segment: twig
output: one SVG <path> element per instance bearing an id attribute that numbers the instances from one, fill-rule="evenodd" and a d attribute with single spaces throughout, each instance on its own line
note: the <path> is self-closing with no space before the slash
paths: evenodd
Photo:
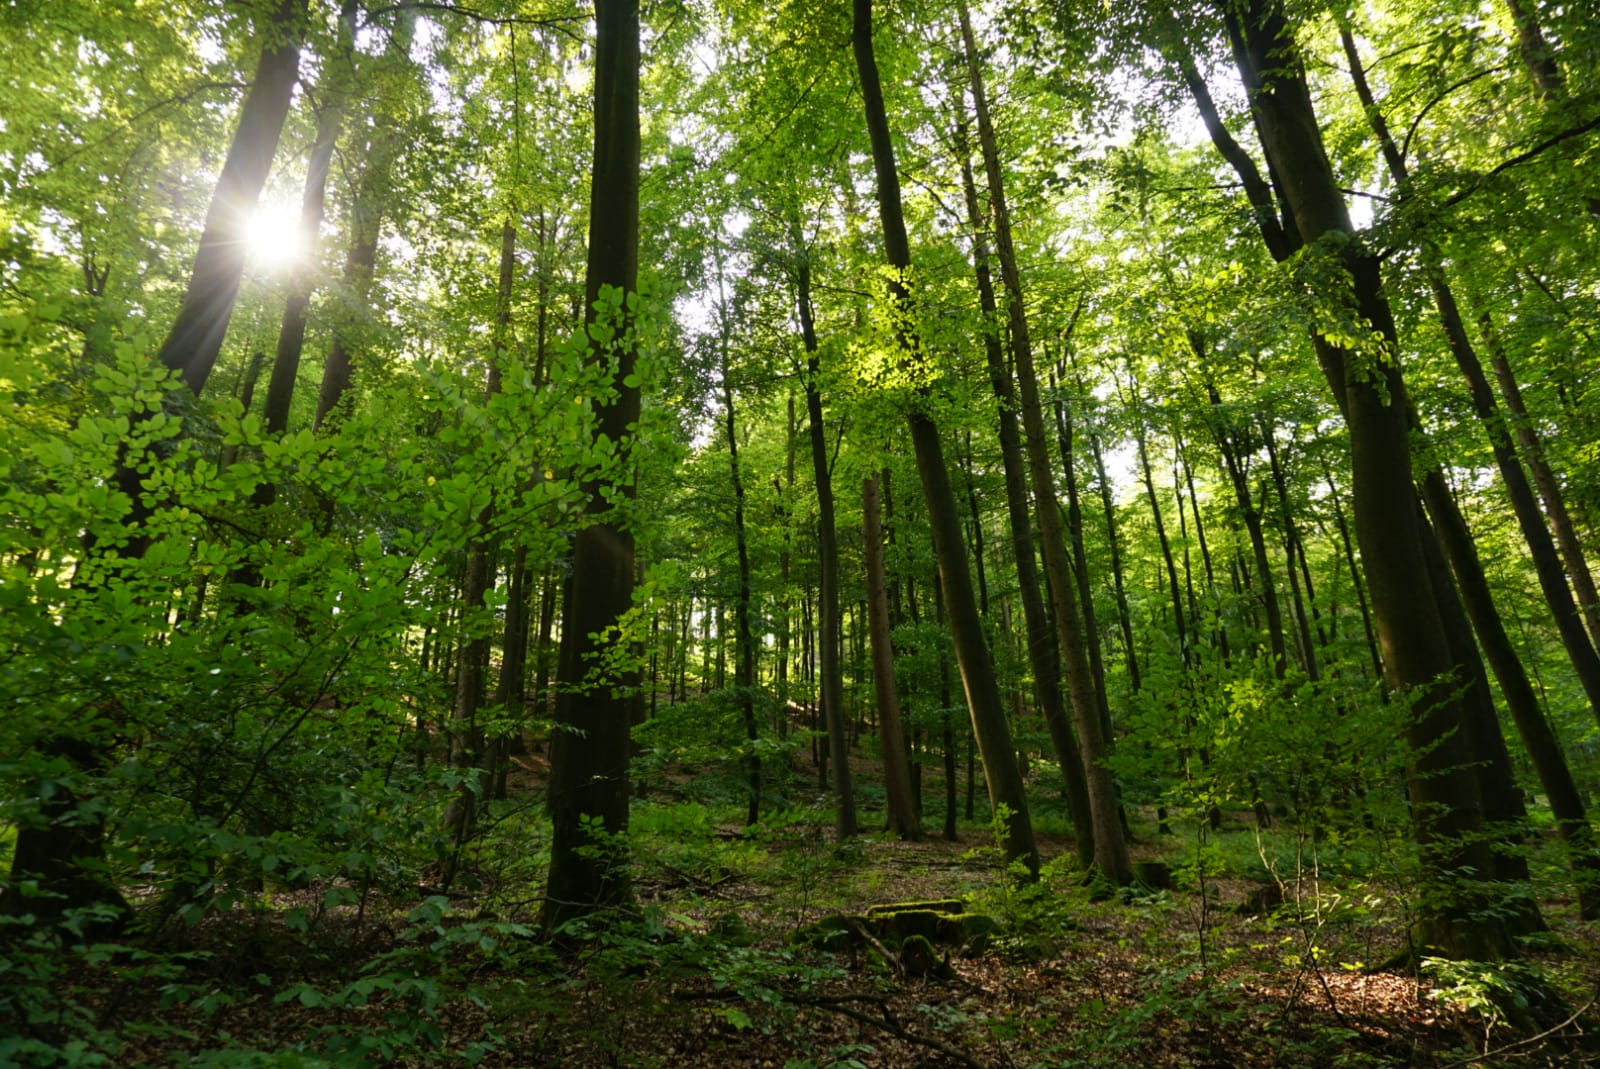
<path id="1" fill-rule="evenodd" d="M 878 1027 L 904 1041 L 934 1050 L 972 1069 L 991 1069 L 985 1064 L 974 1059 L 957 1048 L 941 1040 L 909 1031 L 891 1018 L 878 1018 L 836 1001 L 825 1002 L 802 996 L 786 996 L 791 1001 L 801 1005 L 810 1005 L 843 1015 L 860 1022 Z"/>
<path id="2" fill-rule="evenodd" d="M 1494 1050 L 1486 1050 L 1482 1053 L 1447 1063 L 1437 1069 L 1450 1069 L 1485 1062 L 1515 1050 L 1531 1046 L 1544 1040 L 1570 1026 L 1595 1006 L 1597 999 L 1592 998 L 1576 1010 L 1566 1019 L 1540 1033 L 1509 1043 Z"/>
<path id="3" fill-rule="evenodd" d="M 905 967 L 902 961 L 858 921 L 852 918 L 846 918 L 847 925 L 851 931 L 870 947 L 882 956 L 895 974 L 902 977 L 905 975 Z"/>

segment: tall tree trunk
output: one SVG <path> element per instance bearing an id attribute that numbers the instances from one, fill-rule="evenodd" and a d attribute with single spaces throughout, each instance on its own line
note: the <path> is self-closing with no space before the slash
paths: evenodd
<path id="1" fill-rule="evenodd" d="M 926 412 L 913 407 L 908 413 L 911 437 L 935 546 L 935 553 L 957 658 L 995 812 L 1003 817 L 1003 848 L 1008 861 L 1020 861 L 1036 874 L 1039 862 L 1022 779 L 1000 697 L 999 687 L 975 599 L 959 516 L 938 430 Z M 896 276 L 889 281 L 889 294 L 900 328 L 896 337 L 903 360 L 912 363 L 926 358 L 914 328 L 915 310 L 907 280 L 911 261 L 893 149 L 872 40 L 872 0 L 853 0 L 853 46 L 871 143 L 886 256 Z"/>
<path id="2" fill-rule="evenodd" d="M 1103 877 L 1121 886 L 1132 881 L 1132 869 L 1119 816 L 1114 778 L 1107 764 L 1112 742 L 1102 728 L 1074 584 L 1038 388 L 1030 336 L 998 150 L 969 15 L 964 2 L 957 6 L 995 227 L 995 241 L 1003 285 L 1021 410 L 1025 450 L 1040 536 L 1041 552 L 1085 771 L 1094 839 L 1094 865 Z"/>
<path id="3" fill-rule="evenodd" d="M 1505 927 L 1486 912 L 1493 896 L 1493 858 L 1482 833 L 1484 810 L 1472 764 L 1469 715 L 1455 689 L 1457 666 L 1446 636 L 1438 594 L 1429 578 L 1418 515 L 1411 476 L 1409 427 L 1398 363 L 1396 329 L 1383 287 L 1380 261 L 1357 237 L 1325 151 L 1300 59 L 1282 10 L 1274 0 L 1251 0 L 1226 12 L 1228 29 L 1262 145 L 1299 237 L 1310 245 L 1327 235 L 1339 236 L 1338 265 L 1348 276 L 1352 306 L 1382 339 L 1377 353 L 1347 349 L 1315 337 L 1318 359 L 1349 426 L 1355 494 L 1355 523 L 1390 684 L 1413 701 L 1406 734 L 1412 755 L 1407 777 L 1428 884 L 1417 934 L 1418 945 L 1452 957 L 1489 960 L 1516 954 Z"/>
<path id="4" fill-rule="evenodd" d="M 281 0 L 260 36 L 267 42 L 241 109 L 238 126 L 210 204 L 188 287 L 173 325 L 160 350 L 158 358 L 196 394 L 200 394 L 220 352 L 239 288 L 247 247 L 238 232 L 254 211 L 270 170 L 298 76 L 300 46 L 305 30 L 307 0 Z"/>
<path id="5" fill-rule="evenodd" d="M 719 295 L 720 362 L 726 435 L 728 445 L 731 483 L 734 496 L 734 527 L 738 572 L 738 589 L 735 607 L 736 672 L 735 683 L 746 737 L 747 751 L 743 759 L 747 791 L 746 824 L 751 827 L 759 821 L 762 780 L 761 760 L 757 747 L 759 733 L 755 708 L 755 642 L 752 630 L 752 577 L 745 518 L 745 493 L 739 459 L 734 399 L 728 356 L 730 325 L 725 300 L 721 297 L 722 275 L 719 255 L 717 267 Z"/>
<path id="6" fill-rule="evenodd" d="M 347 249 L 342 281 L 352 308 L 365 309 L 373 282 L 385 208 L 391 194 L 390 185 L 395 162 L 403 148 L 403 131 L 398 122 L 389 117 L 368 134 L 361 173 L 356 182 L 349 214 Z M 331 428 L 347 412 L 361 330 L 350 310 L 331 321 L 333 338 L 325 362 L 313 425 L 318 433 Z M 414 28 L 410 17 L 405 17 L 390 40 L 385 57 L 397 62 L 406 62 Z"/>
<path id="7" fill-rule="evenodd" d="M 479 801 L 488 785 L 483 782 L 482 730 L 476 719 L 486 689 L 485 674 L 489 657 L 491 613 L 486 614 L 486 599 L 494 581 L 493 543 L 488 532 L 494 517 L 493 503 L 485 503 L 476 515 L 469 540 L 467 566 L 461 589 L 462 614 L 454 709 L 450 732 L 450 758 L 462 780 L 444 814 L 444 827 L 460 845 L 473 831 Z M 510 218 L 505 219 L 501 229 L 494 340 L 485 389 L 485 401 L 494 398 L 501 390 L 500 362 L 506 348 L 510 319 L 517 231 Z"/>
<path id="8" fill-rule="evenodd" d="M 1538 20 L 1536 0 L 1506 0 L 1506 4 L 1516 30 L 1520 56 L 1539 97 L 1547 102 L 1560 99 L 1566 92 L 1565 78 L 1554 49 L 1550 45 L 1544 35 Z"/>
<path id="9" fill-rule="evenodd" d="M 868 619 L 877 707 L 877 717 L 891 832 L 905 840 L 921 840 L 922 834 L 912 794 L 895 672 L 886 584 L 882 527 L 877 478 L 868 476 L 863 482 L 864 529 Z"/>
<path id="10" fill-rule="evenodd" d="M 489 796 L 495 801 L 507 798 L 507 783 L 511 754 L 525 752 L 522 740 L 532 593 L 532 574 L 527 562 L 527 546 L 518 546 L 510 566 L 505 621 L 502 642 L 502 663 L 493 700 L 503 711 L 504 717 L 513 730 L 490 740 L 492 783 Z"/>
<path id="11" fill-rule="evenodd" d="M 1421 241 L 1421 261 L 1449 348 L 1466 382 L 1475 413 L 1488 438 L 1509 500 L 1532 559 L 1541 588 L 1569 658 L 1590 703 L 1592 713 L 1600 720 L 1600 655 L 1586 633 L 1553 540 L 1501 414 L 1482 364 L 1468 335 L 1457 301 L 1446 277 L 1439 249 L 1425 235 Z M 1341 25 L 1341 38 L 1352 69 L 1353 81 L 1389 170 L 1403 198 L 1414 196 L 1409 170 L 1391 135 L 1367 81 L 1352 33 L 1347 23 Z"/>
<path id="12" fill-rule="evenodd" d="M 820 361 L 811 296 L 810 265 L 796 214 L 791 220 L 798 316 L 807 357 L 806 402 L 814 479 L 818 501 L 819 604 L 818 649 L 821 713 L 826 725 L 827 757 L 831 758 L 837 800 L 835 828 L 840 841 L 854 836 L 858 830 L 843 714 L 843 676 L 840 655 L 841 610 L 839 600 L 838 553 L 833 490 L 820 395 Z M 824 760 L 818 759 L 819 774 L 823 774 Z"/>
<path id="13" fill-rule="evenodd" d="M 157 358 L 197 396 L 203 390 L 225 338 L 243 270 L 245 249 L 238 230 L 254 209 L 271 167 L 296 81 L 308 0 L 281 0 L 258 35 L 265 42 L 210 204 L 187 289 Z M 104 813 L 91 803 L 94 779 L 111 757 L 103 741 L 55 734 L 37 742 L 40 753 L 65 760 L 73 772 L 70 781 L 51 780 L 52 794 L 39 799 L 36 818 L 19 824 L 11 862 L 10 885 L 0 905 L 6 915 L 29 913 L 52 919 L 99 903 L 110 915 L 92 926 L 103 935 L 121 929 L 132 909 L 105 871 Z M 130 503 L 123 520 L 130 534 L 112 553 L 127 560 L 143 557 L 150 540 L 143 527 L 153 512 L 142 485 L 141 458 L 125 445 L 112 480 Z M 98 574 L 80 571 L 82 585 L 100 580 Z M 18 888 L 36 885 L 41 895 L 24 895 Z M 93 554 L 94 539 L 85 547 Z"/>
<path id="14" fill-rule="evenodd" d="M 305 243 L 304 260 L 293 272 L 283 314 L 262 420 L 268 437 L 281 436 L 287 429 L 293 393 L 303 351 L 310 303 L 316 275 L 314 267 L 318 240 L 325 209 L 327 182 L 343 116 L 342 94 L 348 92 L 357 8 L 355 0 L 344 0 L 340 13 L 339 35 L 324 86 L 315 139 L 309 156 L 301 203 L 300 228 Z M 257 504 L 270 504 L 276 492 L 276 483 L 265 483 L 256 491 Z"/>
<path id="15" fill-rule="evenodd" d="M 1289 579 L 1291 598 L 1302 656 L 1301 660 L 1308 678 L 1313 681 L 1321 679 L 1316 648 L 1312 641 L 1310 613 L 1305 602 L 1312 596 L 1308 584 L 1304 601 L 1296 568 L 1296 553 L 1303 553 L 1288 494 L 1289 490 L 1287 477 L 1280 462 L 1270 422 L 1264 418 L 1260 422 L 1260 433 L 1268 455 L 1269 467 L 1279 508 L 1279 523 L 1283 533 L 1286 571 Z"/>
<path id="16" fill-rule="evenodd" d="M 1181 660 L 1185 669 L 1190 666 L 1192 654 L 1187 629 L 1187 618 L 1174 557 L 1168 536 L 1148 454 L 1147 428 L 1141 411 L 1135 422 L 1136 451 L 1143 483 L 1167 580 L 1168 597 L 1172 605 L 1174 630 L 1178 642 Z M 1130 393 L 1127 402 L 1129 408 L 1142 409 L 1143 402 L 1138 392 L 1139 386 L 1129 366 Z"/>
<path id="17" fill-rule="evenodd" d="M 596 0 L 594 99 L 595 125 L 584 321 L 592 339 L 589 359 L 603 367 L 615 393 L 593 403 L 595 445 L 615 450 L 612 481 L 586 480 L 584 525 L 574 534 L 572 568 L 562 630 L 549 794 L 553 828 L 550 865 L 543 921 L 552 932 L 571 920 L 632 898 L 623 836 L 628 825 L 630 728 L 635 701 L 628 672 L 606 667 L 605 660 L 632 605 L 635 582 L 634 537 L 630 518 L 618 513 L 633 497 L 631 443 L 641 404 L 630 301 L 637 292 L 638 212 L 640 152 L 639 97 L 640 44 L 638 0 Z M 608 331 L 599 330 L 597 306 L 605 306 Z"/>
<path id="18" fill-rule="evenodd" d="M 1098 432 L 1091 427 L 1088 436 L 1103 512 L 1106 522 L 1108 545 L 1111 557 L 1114 596 L 1117 607 L 1118 626 L 1129 676 L 1130 690 L 1136 694 L 1141 690 L 1142 680 L 1133 635 L 1130 610 L 1125 583 L 1120 540 L 1116 522 L 1115 505 Z"/>
<path id="19" fill-rule="evenodd" d="M 1079 862 L 1088 865 L 1093 863 L 1094 829 L 1084 762 L 1063 698 L 1057 638 L 1042 595 L 1030 511 L 1026 465 L 1017 418 L 1014 386 L 1002 351 L 998 310 L 989 263 L 984 221 L 967 153 L 964 121 L 957 123 L 957 138 L 968 217 L 974 240 L 973 256 L 983 322 L 983 339 L 991 388 L 998 402 L 998 440 L 1001 451 L 1013 553 L 1024 618 L 1028 658 L 1035 682 L 1035 694 L 1057 755 L 1073 825 Z M 974 520 L 977 524 L 976 495 L 972 493 Z"/>
<path id="20" fill-rule="evenodd" d="M 1283 680 L 1287 669 L 1287 642 L 1271 564 L 1265 540 L 1261 514 L 1249 487 L 1248 450 L 1243 430 L 1224 419 L 1224 402 L 1215 384 L 1208 379 L 1206 387 L 1212 415 L 1210 422 L 1251 548 L 1257 574 L 1260 578 L 1258 592 L 1266 618 L 1274 675 Z M 1199 336 L 1190 332 L 1190 345 L 1203 360 L 1208 347 Z"/>
<path id="21" fill-rule="evenodd" d="M 1073 449 L 1074 427 L 1068 406 L 1058 393 L 1054 409 L 1067 501 L 1067 529 L 1071 542 L 1076 593 L 1082 606 L 1084 633 L 1091 638 L 1086 644 L 1091 674 L 1095 684 L 1097 711 L 1104 734 L 1109 740 L 1113 731 L 1103 654 L 1098 638 L 1099 630 L 1094 604 L 1083 532 L 1083 519 Z M 1119 823 L 1127 834 L 1126 815 L 1119 802 Z M 1092 863 L 1092 857 L 1085 859 L 1080 849 L 1080 860 Z"/>
<path id="22" fill-rule="evenodd" d="M 1600 596 L 1559 481 L 1549 465 L 1539 433 L 1529 414 L 1513 369 L 1501 345 L 1492 320 L 1486 311 L 1479 314 L 1479 325 L 1490 346 L 1491 363 L 1501 395 L 1510 413 L 1523 460 L 1527 464 L 1542 501 L 1591 638 L 1600 649 Z"/>

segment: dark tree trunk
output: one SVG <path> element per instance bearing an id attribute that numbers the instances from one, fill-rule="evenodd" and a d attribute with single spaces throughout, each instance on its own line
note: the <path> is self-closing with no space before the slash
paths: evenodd
<path id="1" fill-rule="evenodd" d="M 269 437 L 281 436 L 287 430 L 294 389 L 302 355 L 315 276 L 316 245 L 324 215 L 327 182 L 343 116 L 341 93 L 347 91 L 357 9 L 354 0 L 346 0 L 341 8 L 339 37 L 323 92 L 315 139 L 308 161 L 302 197 L 300 223 L 305 246 L 305 260 L 294 270 L 286 300 L 263 415 L 264 428 Z M 256 492 L 257 504 L 270 504 L 276 492 L 276 483 L 263 483 Z"/>
<path id="2" fill-rule="evenodd" d="M 1131 616 L 1125 583 L 1120 540 L 1117 527 L 1114 501 L 1098 433 L 1091 428 L 1088 435 L 1106 527 L 1112 567 L 1114 596 L 1118 612 L 1118 626 L 1129 676 L 1130 689 L 1134 694 L 1140 692 L 1142 682 L 1132 629 Z"/>
<path id="3" fill-rule="evenodd" d="M 1303 600 L 1299 576 L 1296 570 L 1296 554 L 1304 554 L 1289 497 L 1288 480 L 1279 459 L 1271 425 L 1266 419 L 1262 419 L 1260 429 L 1263 443 L 1267 451 L 1270 471 L 1279 508 L 1279 523 L 1283 533 L 1285 560 L 1301 653 L 1301 661 L 1308 678 L 1313 681 L 1321 679 L 1316 648 L 1312 640 L 1310 613 L 1305 602 L 1311 598 L 1309 583 Z"/>
<path id="4" fill-rule="evenodd" d="M 1251 548 L 1257 574 L 1260 578 L 1258 595 L 1265 613 L 1275 677 L 1283 679 L 1287 668 L 1287 643 L 1271 565 L 1265 540 L 1261 515 L 1249 487 L 1248 450 L 1243 430 L 1223 416 L 1226 410 L 1216 385 L 1208 380 L 1206 386 L 1212 414 L 1211 425 Z M 1190 333 L 1190 345 L 1203 361 L 1206 356 L 1206 344 L 1198 335 Z"/>
<path id="5" fill-rule="evenodd" d="M 886 583 L 883 542 L 877 478 L 869 477 L 863 480 L 864 527 L 868 620 L 877 708 L 878 730 L 884 768 L 890 830 L 902 839 L 921 840 L 922 833 L 912 795 L 895 671 Z"/>
<path id="6" fill-rule="evenodd" d="M 511 753 L 524 752 L 522 738 L 532 587 L 531 571 L 526 561 L 526 546 L 518 546 L 511 563 L 502 646 L 502 662 L 493 702 L 502 708 L 505 719 L 512 726 L 512 732 L 490 740 L 491 799 L 500 800 L 507 798 L 507 783 Z"/>
<path id="7" fill-rule="evenodd" d="M 1546 39 L 1539 23 L 1535 0 L 1506 0 L 1506 5 L 1516 29 L 1519 52 L 1539 97 L 1547 102 L 1560 99 L 1566 92 L 1565 79 L 1555 52 Z"/>
<path id="8" fill-rule="evenodd" d="M 1074 583 L 1046 433 L 1017 258 L 1014 247 L 998 149 L 967 8 L 964 3 L 958 7 L 968 71 L 995 228 L 995 239 L 1004 290 L 1022 419 L 1024 443 L 1045 572 L 1085 774 L 1094 841 L 1094 865 L 1103 877 L 1121 886 L 1131 882 L 1132 872 L 1118 811 L 1114 778 L 1106 764 L 1111 752 L 1111 740 L 1103 730 Z"/>
<path id="9" fill-rule="evenodd" d="M 1412 755 L 1408 776 L 1417 839 L 1423 851 L 1429 888 L 1419 924 L 1418 945 L 1452 957 L 1489 960 L 1516 954 L 1505 927 L 1486 912 L 1493 894 L 1493 857 L 1483 834 L 1484 808 L 1472 767 L 1471 717 L 1455 691 L 1458 667 L 1446 636 L 1439 595 L 1429 577 L 1416 504 L 1411 477 L 1409 426 L 1398 364 L 1396 330 L 1384 291 L 1379 259 L 1358 240 L 1326 154 L 1298 53 L 1281 8 L 1272 0 L 1253 0 L 1226 13 L 1229 33 L 1267 160 L 1300 237 L 1310 245 L 1327 235 L 1339 235 L 1338 264 L 1348 274 L 1352 306 L 1382 339 L 1380 352 L 1351 351 L 1316 337 L 1317 356 L 1349 426 L 1355 494 L 1355 524 L 1390 683 L 1414 703 L 1406 738 Z"/>
<path id="10" fill-rule="evenodd" d="M 159 352 L 159 359 L 196 394 L 200 394 L 220 352 L 237 295 L 246 253 L 246 243 L 240 239 L 239 229 L 254 210 L 270 170 L 298 76 L 300 45 L 305 29 L 307 0 L 281 0 L 262 35 L 267 42 L 241 109 L 238 128 L 218 180 L 193 266 L 190 282 L 173 325 Z"/>
<path id="11" fill-rule="evenodd" d="M 1547 461 L 1542 441 L 1530 416 L 1513 370 L 1501 347 L 1491 317 L 1485 312 L 1479 315 L 1479 325 L 1490 345 L 1491 363 L 1501 395 L 1510 411 L 1523 460 L 1527 465 L 1543 503 L 1592 641 L 1600 649 L 1600 596 L 1559 481 Z"/>
<path id="12" fill-rule="evenodd" d="M 1024 788 L 975 598 L 959 517 L 937 427 L 925 412 L 915 408 L 908 412 L 911 437 L 933 537 L 937 563 L 957 659 L 995 811 L 1005 813 L 1003 845 L 1007 860 L 1020 860 L 1035 874 L 1039 863 Z M 872 40 L 872 0 L 854 0 L 853 46 L 872 149 L 886 259 L 897 274 L 889 283 L 889 293 L 900 328 L 898 340 L 903 360 L 911 362 L 925 358 L 914 329 L 915 311 L 906 279 L 911 263 L 893 149 Z"/>
<path id="13" fill-rule="evenodd" d="M 450 734 L 450 762 L 463 778 L 444 814 L 444 826 L 459 845 L 472 834 L 478 805 L 487 785 L 482 781 L 484 758 L 481 729 L 476 719 L 486 688 L 485 676 L 490 650 L 490 620 L 485 619 L 486 598 L 494 582 L 493 547 L 489 532 L 494 516 L 493 504 L 485 504 L 478 513 L 469 540 L 467 566 L 461 589 L 461 627 L 454 708 Z M 487 376 L 485 400 L 493 398 L 501 389 L 500 363 L 507 342 L 515 264 L 516 230 L 510 219 L 505 220 L 501 232 L 494 341 Z"/>
<path id="14" fill-rule="evenodd" d="M 1014 386 L 1002 351 L 998 310 L 989 263 L 984 221 L 966 152 L 964 124 L 958 123 L 957 138 L 968 217 L 974 238 L 974 264 L 984 326 L 984 345 L 990 383 L 998 403 L 998 439 L 1001 451 L 1013 553 L 1024 618 L 1027 652 L 1035 683 L 1035 694 L 1055 750 L 1074 827 L 1078 859 L 1087 866 L 1093 862 L 1094 829 L 1082 754 L 1063 699 L 1057 639 L 1042 596 L 1030 512 L 1026 465 L 1017 418 Z M 972 494 L 974 519 L 977 523 L 975 494 Z"/>
<path id="15" fill-rule="evenodd" d="M 157 358 L 197 396 L 203 390 L 225 338 L 243 270 L 245 246 L 237 231 L 255 208 L 271 167 L 296 80 L 308 0 L 281 0 L 259 35 L 266 43 L 240 111 L 239 122 L 215 188 L 184 297 Z M 106 935 L 122 926 L 132 911 L 105 871 L 103 816 L 82 814 L 85 804 L 94 815 L 92 780 L 107 762 L 108 754 L 100 741 L 62 735 L 39 740 L 40 752 L 66 760 L 78 778 L 39 803 L 37 819 L 20 823 L 12 856 L 11 883 L 0 910 L 11 915 L 33 911 L 52 916 L 100 904 L 110 915 L 95 927 Z M 128 560 L 142 557 L 150 540 L 143 527 L 154 510 L 145 497 L 141 459 L 125 446 L 112 480 L 130 503 L 124 520 L 130 535 L 111 552 Z M 25 897 L 15 889 L 32 880 L 46 898 Z M 84 584 L 98 579 L 80 571 Z M 95 551 L 93 537 L 85 548 Z"/>
<path id="16" fill-rule="evenodd" d="M 831 758 L 836 792 L 836 833 L 841 840 L 855 836 L 858 829 L 848 758 L 843 711 L 843 675 L 840 654 L 841 611 L 839 601 L 838 554 L 833 491 L 819 386 L 820 360 L 811 297 L 810 263 L 801 239 L 798 216 L 791 223 L 798 311 L 803 342 L 807 355 L 806 396 L 811 451 L 818 504 L 818 546 L 820 575 L 818 645 L 821 712 L 826 726 L 827 758 Z M 818 773 L 826 782 L 824 755 L 819 752 Z"/>
<path id="17" fill-rule="evenodd" d="M 1441 252 L 1426 236 L 1421 241 L 1421 260 L 1447 342 L 1467 385 L 1474 410 L 1489 440 L 1504 486 L 1535 567 L 1535 571 L 1565 649 L 1596 718 L 1600 720 L 1600 655 L 1586 634 L 1578 608 L 1568 586 L 1559 555 L 1495 399 L 1493 391 L 1469 335 L 1443 267 Z M 1364 74 L 1353 37 L 1347 25 L 1341 27 L 1341 37 L 1356 88 L 1391 175 L 1404 198 L 1413 196 L 1410 172 L 1393 139 Z M 1459 578 L 1463 565 L 1474 570 L 1476 553 L 1471 561 L 1459 561 L 1455 566 Z M 1435 524 L 1443 522 L 1436 513 Z"/>
<path id="18" fill-rule="evenodd" d="M 365 308 L 373 283 L 385 207 L 393 193 L 390 186 L 395 161 L 403 149 L 403 133 L 397 121 L 390 117 L 369 134 L 365 148 L 365 158 L 349 210 L 348 243 L 342 281 L 351 308 Z M 312 429 L 318 432 L 332 428 L 348 410 L 361 328 L 352 311 L 346 311 L 331 321 L 333 338 L 325 362 Z M 405 63 L 412 35 L 412 22 L 405 20 L 389 42 L 388 56 Z"/>
<path id="19" fill-rule="evenodd" d="M 618 451 L 614 483 L 587 482 L 584 524 L 574 535 L 571 576 L 562 629 L 549 793 L 552 828 L 551 859 L 543 921 L 552 932 L 571 920 L 632 898 L 623 838 L 628 823 L 630 727 L 636 702 L 628 670 L 607 669 L 605 657 L 632 606 L 635 581 L 634 537 L 629 518 L 618 513 L 632 498 L 630 447 L 641 404 L 628 299 L 637 292 L 638 208 L 640 152 L 639 101 L 640 44 L 638 0 L 597 0 L 594 89 L 595 125 L 584 321 L 593 338 L 602 297 L 615 341 L 591 344 L 590 358 L 604 368 L 615 392 L 608 400 L 593 402 L 595 440 Z"/>
<path id="20" fill-rule="evenodd" d="M 745 492 L 739 460 L 735 410 L 728 358 L 729 333 L 731 329 L 725 305 L 719 303 L 720 331 L 720 358 L 726 435 L 728 444 L 731 482 L 734 495 L 734 527 L 738 572 L 738 589 L 735 606 L 736 660 L 735 684 L 746 736 L 747 750 L 744 760 L 747 791 L 746 825 L 754 825 L 759 821 L 762 780 L 762 767 L 757 745 L 759 734 L 755 706 L 755 641 L 752 631 L 752 578 L 745 519 Z M 718 267 L 719 291 L 721 284 L 720 261 Z"/>
<path id="21" fill-rule="evenodd" d="M 1094 681 L 1097 709 L 1102 731 L 1107 739 L 1114 737 L 1102 647 L 1098 639 L 1099 627 L 1094 605 L 1083 532 L 1083 521 L 1078 482 L 1073 451 L 1074 429 L 1068 405 L 1058 396 L 1054 409 L 1067 499 L 1067 529 L 1071 542 L 1075 587 L 1083 612 L 1083 629 L 1089 639 L 1086 644 L 1091 675 Z M 1126 838 L 1127 832 L 1126 813 L 1118 802 L 1118 820 Z"/>

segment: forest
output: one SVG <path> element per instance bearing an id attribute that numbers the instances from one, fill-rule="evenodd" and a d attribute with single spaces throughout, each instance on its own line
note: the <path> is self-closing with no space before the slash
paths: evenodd
<path id="1" fill-rule="evenodd" d="M 1600 13 L 1586 0 L 875 0 L 6 0 L 0 16 L 0 411 L 0 1066 L 273 1069 L 452 1066 L 1088 1067 L 1600 1066 L 1600 603 L 1592 558 L 1600 543 Z"/>

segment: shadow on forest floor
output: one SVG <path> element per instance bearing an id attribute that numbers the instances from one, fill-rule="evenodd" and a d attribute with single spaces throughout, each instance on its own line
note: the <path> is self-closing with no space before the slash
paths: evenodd
<path id="1" fill-rule="evenodd" d="M 1422 978 L 1372 970 L 1399 943 L 1403 908 L 1376 881 L 1329 866 L 1269 882 L 1265 862 L 1294 842 L 1289 831 L 1264 839 L 1240 823 L 1213 837 L 1207 856 L 1167 838 L 1145 840 L 1138 853 L 1169 862 L 1176 885 L 1095 902 L 1070 865 L 1066 839 L 1044 834 L 1045 878 L 1030 887 L 1006 879 L 980 828 L 964 827 L 967 843 L 899 842 L 871 835 L 838 847 L 824 833 L 825 810 L 795 809 L 748 833 L 694 802 L 641 805 L 634 830 L 638 909 L 615 922 L 576 934 L 565 957 L 535 936 L 531 865 L 538 865 L 537 821 L 495 828 L 457 892 L 380 908 L 337 905 L 327 886 L 276 891 L 147 946 L 66 957 L 49 980 L 57 1008 L 20 1025 L 17 1064 L 276 1066 L 478 1065 L 483 1066 L 987 1066 L 1573 1066 L 1599 1063 L 1566 1042 L 1594 1017 L 1540 1039 L 1510 1031 L 1492 1009 L 1495 984 L 1515 989 L 1517 972 L 1482 967 Z M 835 952 L 794 938 L 803 925 L 829 913 L 849 915 L 879 903 L 955 898 L 997 922 L 982 948 L 946 946 L 947 979 L 912 978 L 892 942 L 851 940 Z M 1552 909 L 1554 933 L 1530 955 L 1578 1006 L 1600 960 L 1593 931 Z M 1259 878 L 1241 876 L 1237 859 L 1253 851 Z"/>

